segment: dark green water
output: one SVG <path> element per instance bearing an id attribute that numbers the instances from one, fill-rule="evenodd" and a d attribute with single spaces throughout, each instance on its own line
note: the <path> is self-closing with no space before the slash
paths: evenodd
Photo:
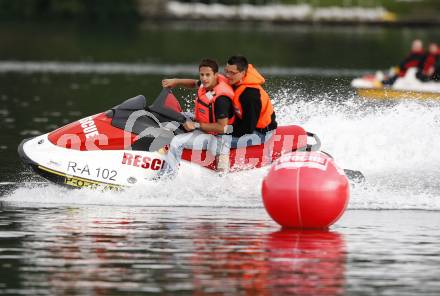
<path id="1" fill-rule="evenodd" d="M 439 240 L 423 234 L 439 235 L 437 212 L 373 211 L 349 211 L 331 232 L 282 230 L 273 224 L 262 209 L 195 208 L 183 207 L 172 208 L 109 206 L 40 206 L 10 206 L 0 209 L 0 292 L 9 295 L 139 295 L 143 294 L 166 295 L 354 295 L 434 295 L 438 293 L 437 274 L 439 259 L 437 255 Z"/>
<path id="2" fill-rule="evenodd" d="M 137 295 L 141 294 L 284 295 L 438 295 L 440 289 L 437 278 L 438 266 L 440 193 L 438 143 L 431 140 L 440 137 L 438 104 L 410 102 L 384 103 L 366 102 L 356 97 L 348 85 L 352 77 L 369 69 L 384 69 L 398 62 L 405 54 L 412 39 L 440 40 L 440 32 L 435 29 L 408 29 L 243 26 L 196 23 L 146 24 L 140 27 L 124 26 L 95 28 L 61 24 L 10 24 L 0 24 L 0 184 L 0 294 L 13 295 Z M 214 57 L 223 63 L 230 54 L 243 53 L 267 76 L 267 89 L 274 100 L 280 124 L 298 123 L 320 135 L 325 149 L 333 154 L 340 166 L 362 170 L 368 178 L 368 186 L 352 188 L 348 212 L 328 231 L 282 231 L 264 211 L 259 190 L 264 172 L 249 172 L 201 181 L 184 172 L 171 184 L 140 188 L 117 194 L 62 189 L 53 185 L 25 180 L 30 176 L 21 167 L 15 148 L 22 139 L 50 131 L 76 119 L 105 110 L 138 93 L 152 99 L 160 90 L 160 80 L 165 77 L 184 76 L 196 77 L 197 63 L 204 56 Z M 191 108 L 191 92 L 178 90 L 177 94 L 187 109 Z M 183 71 L 176 64 L 185 66 Z"/>
<path id="3" fill-rule="evenodd" d="M 57 61 L 130 62 L 134 63 L 145 62 L 164 64 L 173 64 L 180 63 L 187 64 L 196 63 L 203 57 L 209 56 L 219 60 L 223 65 L 229 55 L 240 53 L 247 56 L 255 65 L 264 66 L 322 68 L 382 69 L 398 62 L 406 54 L 411 42 L 415 38 L 420 38 L 427 42 L 440 40 L 440 31 L 436 28 L 402 29 L 374 27 L 328 27 L 324 26 L 308 27 L 297 26 L 277 27 L 269 25 L 236 25 L 224 23 L 165 23 L 145 24 L 139 27 L 120 24 L 113 27 L 95 27 L 59 24 L 29 24 L 8 23 L 0 25 L 0 34 L 2 41 L 0 48 L 1 60 L 39 61 Z"/>

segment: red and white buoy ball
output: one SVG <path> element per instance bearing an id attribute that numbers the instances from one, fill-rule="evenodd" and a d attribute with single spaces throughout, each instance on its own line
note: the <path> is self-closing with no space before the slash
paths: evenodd
<path id="1" fill-rule="evenodd" d="M 342 169 L 338 167 L 330 156 L 321 152 L 294 152 L 284 155 L 273 164 L 268 174 L 263 180 L 262 193 L 264 205 L 269 215 L 281 226 L 296 228 L 327 228 L 339 219 L 345 210 L 349 199 L 349 182 Z"/>

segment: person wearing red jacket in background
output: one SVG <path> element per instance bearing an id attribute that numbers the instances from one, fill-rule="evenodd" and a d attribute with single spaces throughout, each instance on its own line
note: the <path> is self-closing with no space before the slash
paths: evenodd
<path id="1" fill-rule="evenodd" d="M 431 79 L 435 81 L 440 81 L 440 48 L 438 45 L 437 48 L 437 53 L 435 56 L 435 61 L 433 66 L 434 70 L 433 74 L 431 75 Z"/>
<path id="2" fill-rule="evenodd" d="M 431 43 L 429 46 L 429 50 L 425 57 L 424 62 L 419 65 L 419 69 L 417 73 L 417 78 L 418 78 L 422 81 L 427 81 L 433 79 L 433 75 L 434 77 L 436 63 L 439 58 L 439 53 L 440 55 L 439 49 L 436 43 Z"/>
<path id="3" fill-rule="evenodd" d="M 417 39 L 412 42 L 411 51 L 409 54 L 399 65 L 397 73 L 389 78 L 381 82 L 385 85 L 392 85 L 397 79 L 397 78 L 405 76 L 408 69 L 413 67 L 418 68 L 423 61 L 425 57 L 422 40 Z"/>

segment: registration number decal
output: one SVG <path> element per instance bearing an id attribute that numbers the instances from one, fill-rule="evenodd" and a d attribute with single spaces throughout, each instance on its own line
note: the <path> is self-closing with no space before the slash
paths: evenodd
<path id="1" fill-rule="evenodd" d="M 66 177 L 64 183 L 71 186 L 80 188 L 84 188 L 95 189 L 102 188 L 102 190 L 120 191 L 123 189 L 119 186 L 117 186 L 109 184 L 100 184 L 95 182 L 89 181 L 83 179 L 72 177 Z"/>
<path id="2" fill-rule="evenodd" d="M 83 165 L 84 166 L 78 165 L 78 163 L 73 161 L 69 161 L 68 163 L 67 170 L 68 173 L 79 174 L 79 175 L 89 177 L 102 179 L 108 181 L 106 180 L 116 181 L 117 174 L 118 174 L 116 170 L 110 170 L 112 169 L 97 167 L 99 168 L 93 168 L 87 164 Z"/>

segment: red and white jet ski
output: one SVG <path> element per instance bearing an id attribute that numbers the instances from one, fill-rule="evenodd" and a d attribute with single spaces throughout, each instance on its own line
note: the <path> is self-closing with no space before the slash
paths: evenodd
<path id="1" fill-rule="evenodd" d="M 175 135 L 186 132 L 179 127 L 186 119 L 178 101 L 169 89 L 164 89 L 149 107 L 145 98 L 141 95 L 129 99 L 105 112 L 84 118 L 69 124 L 49 133 L 22 141 L 18 148 L 18 152 L 24 163 L 30 166 L 36 173 L 53 182 L 71 187 L 118 190 L 126 186 L 141 185 L 155 179 L 163 166 L 168 145 Z M 231 171 L 256 168 L 268 165 L 285 153 L 297 150 L 318 150 L 320 145 L 319 139 L 299 126 L 292 125 L 278 127 L 272 139 L 264 145 L 257 145 L 238 149 L 232 148 L 230 154 Z M 215 157 L 204 151 L 184 150 L 182 159 L 210 169 L 216 169 Z M 307 137 L 315 137 L 314 145 L 307 145 Z"/>

